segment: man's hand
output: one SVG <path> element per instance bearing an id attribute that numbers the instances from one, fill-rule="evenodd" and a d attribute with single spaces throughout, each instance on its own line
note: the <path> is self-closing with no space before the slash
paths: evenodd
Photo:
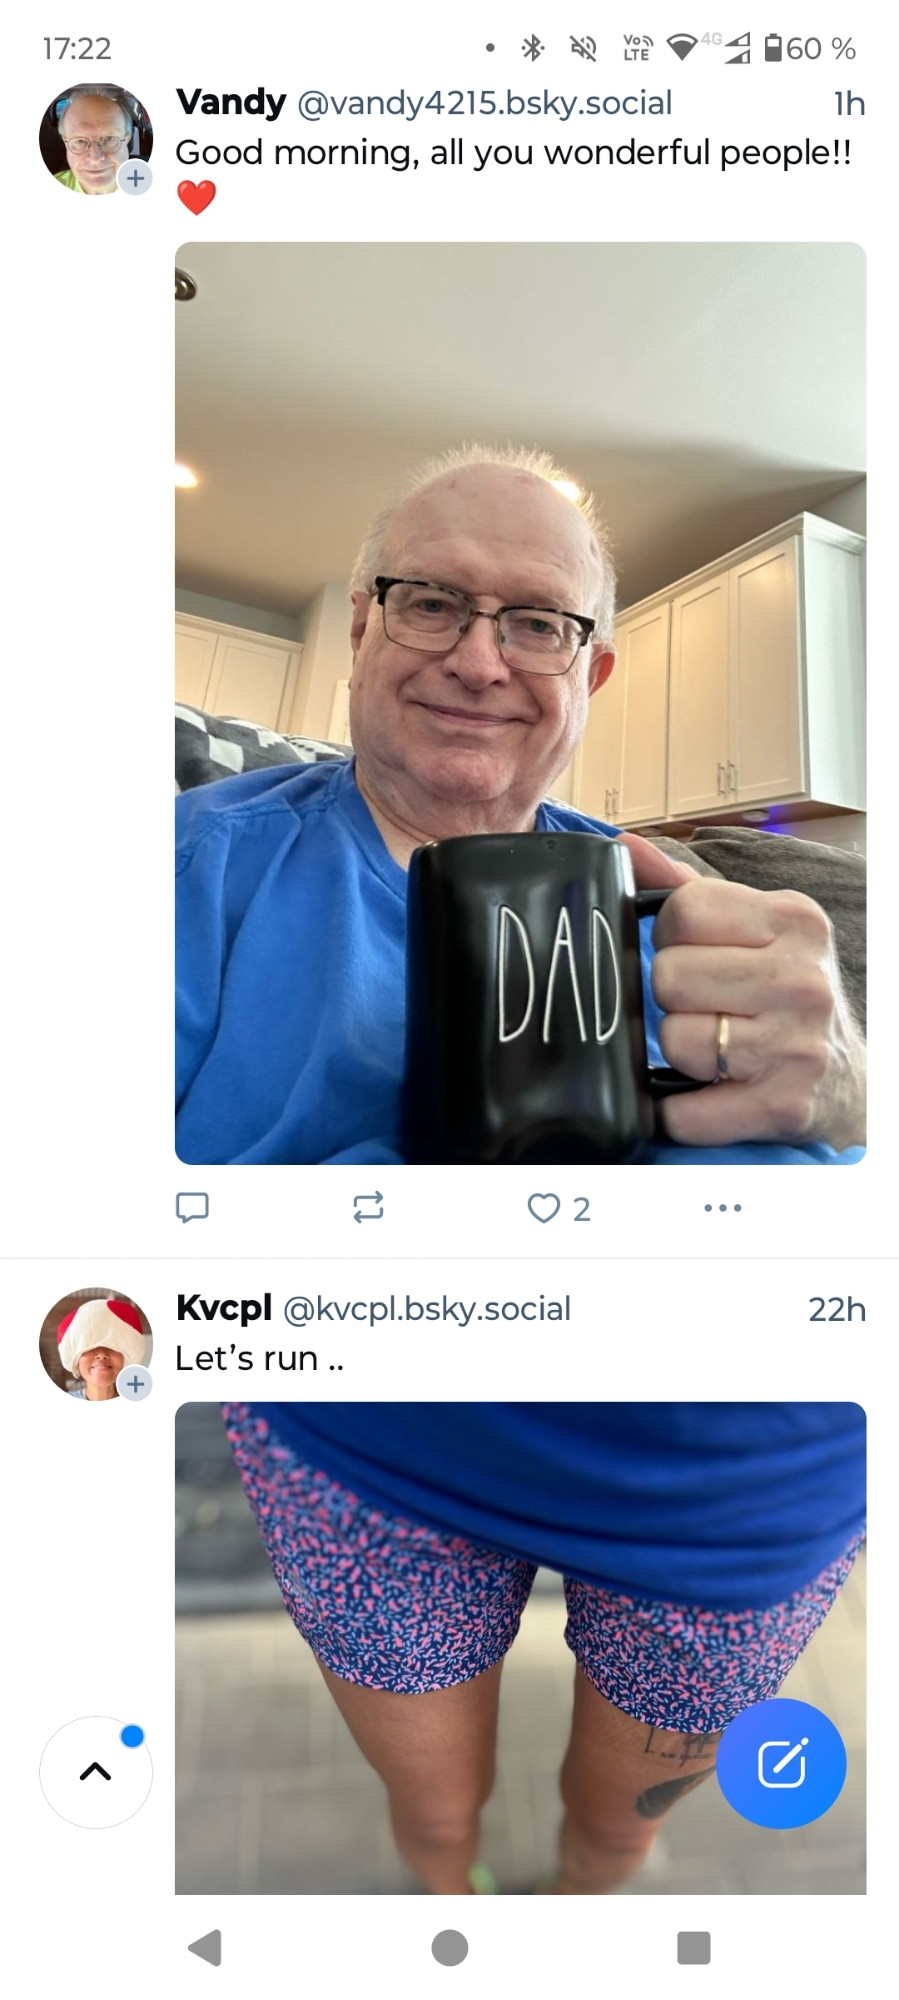
<path id="1" fill-rule="evenodd" d="M 667 1063 L 714 1087 L 664 1100 L 661 1115 L 670 1139 L 682 1145 L 721 1146 L 747 1141 L 824 1142 L 839 1150 L 865 1142 L 865 1045 L 844 993 L 830 922 L 814 900 L 793 891 L 766 892 L 693 874 L 637 835 L 624 834 L 639 888 L 675 887 L 654 925 L 653 994 L 666 1015 L 659 1037 Z M 716 1083 L 718 1018 L 729 1016 L 728 1080 Z"/>

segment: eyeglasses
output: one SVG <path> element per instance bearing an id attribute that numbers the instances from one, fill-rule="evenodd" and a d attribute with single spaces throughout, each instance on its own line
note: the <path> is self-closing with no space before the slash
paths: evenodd
<path id="1" fill-rule="evenodd" d="M 128 144 L 127 134 L 117 134 L 102 137 L 95 140 L 80 138 L 64 139 L 66 150 L 77 157 L 87 156 L 93 147 L 102 155 L 112 154 Z"/>
<path id="2" fill-rule="evenodd" d="M 466 593 L 426 582 L 378 576 L 373 580 L 378 602 L 382 608 L 385 636 L 394 643 L 414 650 L 448 654 L 469 629 L 475 617 L 485 617 L 493 621 L 500 655 L 509 667 L 520 672 L 562 676 L 570 670 L 580 649 L 588 642 L 595 628 L 595 619 L 546 607 L 505 606 L 494 612 L 482 611 Z"/>

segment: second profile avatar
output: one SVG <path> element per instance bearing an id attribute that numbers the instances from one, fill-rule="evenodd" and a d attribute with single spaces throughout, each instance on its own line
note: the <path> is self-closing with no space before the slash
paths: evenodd
<path id="1" fill-rule="evenodd" d="M 118 1378 L 125 1366 L 146 1366 L 152 1342 L 146 1320 L 138 1307 L 129 1299 L 112 1296 L 78 1298 L 70 1295 L 49 1312 L 41 1330 L 41 1355 L 47 1373 L 70 1397 L 90 1402 L 112 1401 L 118 1399 Z"/>

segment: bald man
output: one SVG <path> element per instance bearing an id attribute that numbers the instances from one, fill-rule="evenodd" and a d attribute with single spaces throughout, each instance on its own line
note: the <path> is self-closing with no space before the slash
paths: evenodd
<path id="1" fill-rule="evenodd" d="M 533 830 L 617 834 L 615 829 L 545 800 L 583 733 L 589 699 L 612 672 L 613 574 L 593 503 L 575 504 L 559 489 L 560 472 L 542 454 L 474 450 L 433 463 L 375 523 L 356 562 L 352 592 L 351 761 L 254 773 L 189 793 L 179 801 L 178 1157 L 190 1164 L 398 1162 L 403 1058 L 406 868 L 418 845 L 452 836 Z M 667 1139 L 651 1148 L 653 1162 L 847 1162 L 863 1142 L 864 1046 L 842 988 L 828 920 L 810 899 L 698 878 L 636 836 L 625 836 L 641 887 L 675 887 L 656 923 L 646 965 L 651 1059 L 668 1061 L 711 1087 L 664 1104 Z M 719 1015 L 730 1016 L 729 1082 L 717 1087 L 716 1029 Z M 528 654 L 537 633 L 557 649 L 552 673 Z"/>
<path id="2" fill-rule="evenodd" d="M 58 182 L 69 189 L 91 195 L 103 195 L 118 191 L 117 175 L 119 167 L 128 159 L 133 126 L 132 114 L 116 89 L 100 86 L 76 86 L 63 102 L 58 119 L 58 129 L 66 150 L 67 168 L 55 176 Z"/>

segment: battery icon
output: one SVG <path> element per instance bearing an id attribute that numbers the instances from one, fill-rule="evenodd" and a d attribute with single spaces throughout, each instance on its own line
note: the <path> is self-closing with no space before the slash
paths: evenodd
<path id="1" fill-rule="evenodd" d="M 766 62 L 780 62 L 782 58 L 782 36 L 775 34 L 770 34 L 765 37 L 764 57 Z"/>

